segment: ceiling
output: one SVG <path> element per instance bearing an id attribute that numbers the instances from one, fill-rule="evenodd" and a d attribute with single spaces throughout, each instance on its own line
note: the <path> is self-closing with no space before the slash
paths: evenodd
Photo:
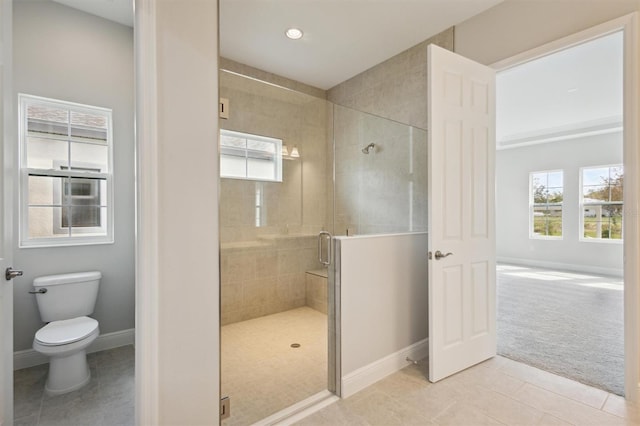
<path id="1" fill-rule="evenodd" d="M 220 0 L 220 54 L 229 59 L 308 84 L 323 89 L 328 89 L 417 44 L 438 33 L 471 17 L 503 1 L 499 0 Z M 132 0 L 53 0 L 57 2 L 133 27 Z M 283 33 L 293 25 L 304 31 L 304 38 L 296 41 L 287 39 Z"/>
<path id="2" fill-rule="evenodd" d="M 127 26 L 133 27 L 133 0 L 52 0 L 58 3 L 95 15 L 102 17 L 109 20 L 114 21 Z"/>
<path id="3" fill-rule="evenodd" d="M 220 50 L 223 57 L 324 89 L 328 89 L 456 24 L 461 22 L 499 3 L 504 0 L 220 0 Z M 622 118 L 622 35 L 618 33 L 497 73 L 497 146 L 519 145 L 536 142 L 565 139 L 573 136 L 578 128 L 586 135 L 620 130 Z M 129 26 L 133 26 L 133 0 L 52 0 Z M 283 33 L 292 26 L 304 30 L 304 38 L 296 41 L 287 39 Z"/>
<path id="4" fill-rule="evenodd" d="M 503 0 L 220 0 L 220 46 L 221 56 L 323 89 L 328 89 L 415 45 L 440 32 L 473 16 L 501 2 Z M 304 33 L 304 38 L 296 41 L 287 39 L 284 34 L 289 27 L 299 27 Z"/>
<path id="5" fill-rule="evenodd" d="M 578 135 L 605 133 L 621 130 L 623 107 L 623 33 L 618 32 L 524 64 L 497 74 L 496 102 L 497 126 L 496 133 L 498 145 L 502 146 L 567 139 Z"/>

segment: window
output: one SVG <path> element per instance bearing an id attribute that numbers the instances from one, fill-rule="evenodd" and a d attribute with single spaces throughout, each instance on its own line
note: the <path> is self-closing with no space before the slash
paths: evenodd
<path id="1" fill-rule="evenodd" d="M 113 242 L 112 163 L 112 110 L 20 94 L 19 99 L 20 123 L 19 134 L 20 146 L 21 186 L 20 247 L 106 243 Z"/>
<path id="2" fill-rule="evenodd" d="M 562 238 L 563 184 L 563 171 L 543 171 L 530 173 L 530 237 L 547 239 Z"/>
<path id="3" fill-rule="evenodd" d="M 580 218 L 581 224 L 581 240 L 586 241 L 621 241 L 623 233 L 623 186 L 624 174 L 622 165 L 581 168 L 581 214 Z"/>
<path id="4" fill-rule="evenodd" d="M 227 178 L 282 182 L 282 140 L 226 130 L 221 130 L 220 143 L 220 176 Z"/>

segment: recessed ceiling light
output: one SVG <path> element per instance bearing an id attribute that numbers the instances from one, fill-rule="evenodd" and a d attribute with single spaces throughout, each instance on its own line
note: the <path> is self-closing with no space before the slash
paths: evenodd
<path id="1" fill-rule="evenodd" d="M 289 39 L 296 40 L 302 38 L 303 34 L 302 30 L 301 30 L 297 28 L 289 28 L 285 33 L 285 34 Z"/>

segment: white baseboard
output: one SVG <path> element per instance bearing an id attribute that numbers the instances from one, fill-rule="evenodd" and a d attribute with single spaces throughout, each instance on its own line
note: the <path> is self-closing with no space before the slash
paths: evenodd
<path id="1" fill-rule="evenodd" d="M 592 273 L 592 274 L 619 277 L 624 277 L 623 269 L 613 268 L 607 268 L 588 265 L 581 265 L 562 263 L 551 262 L 538 260 L 515 258 L 500 257 L 496 258 L 497 263 L 502 263 L 526 266 L 541 268 L 545 268 L 575 272 Z"/>
<path id="2" fill-rule="evenodd" d="M 361 368 L 347 375 L 342 378 L 342 398 L 346 398 L 409 365 L 406 359 L 408 357 L 414 360 L 419 360 L 428 356 L 429 350 L 428 339 L 424 339 L 395 353 L 387 356 Z"/>
<path id="3" fill-rule="evenodd" d="M 127 345 L 134 344 L 135 338 L 135 329 L 128 329 L 99 335 L 93 343 L 87 348 L 87 353 L 97 352 Z M 32 349 L 14 352 L 14 370 L 17 370 L 48 363 L 48 357 Z"/>

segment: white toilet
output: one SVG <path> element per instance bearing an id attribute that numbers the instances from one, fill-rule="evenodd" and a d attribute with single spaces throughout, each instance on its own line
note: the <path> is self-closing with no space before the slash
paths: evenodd
<path id="1" fill-rule="evenodd" d="M 88 383 L 91 377 L 86 358 L 86 349 L 99 335 L 98 321 L 87 316 L 93 313 L 97 297 L 101 272 L 84 272 L 67 274 L 46 276 L 36 278 L 33 283 L 35 290 L 38 307 L 42 321 L 48 323 L 36 332 L 32 348 L 50 358 L 49 372 L 44 391 L 49 395 L 59 395 L 79 389 Z"/>

